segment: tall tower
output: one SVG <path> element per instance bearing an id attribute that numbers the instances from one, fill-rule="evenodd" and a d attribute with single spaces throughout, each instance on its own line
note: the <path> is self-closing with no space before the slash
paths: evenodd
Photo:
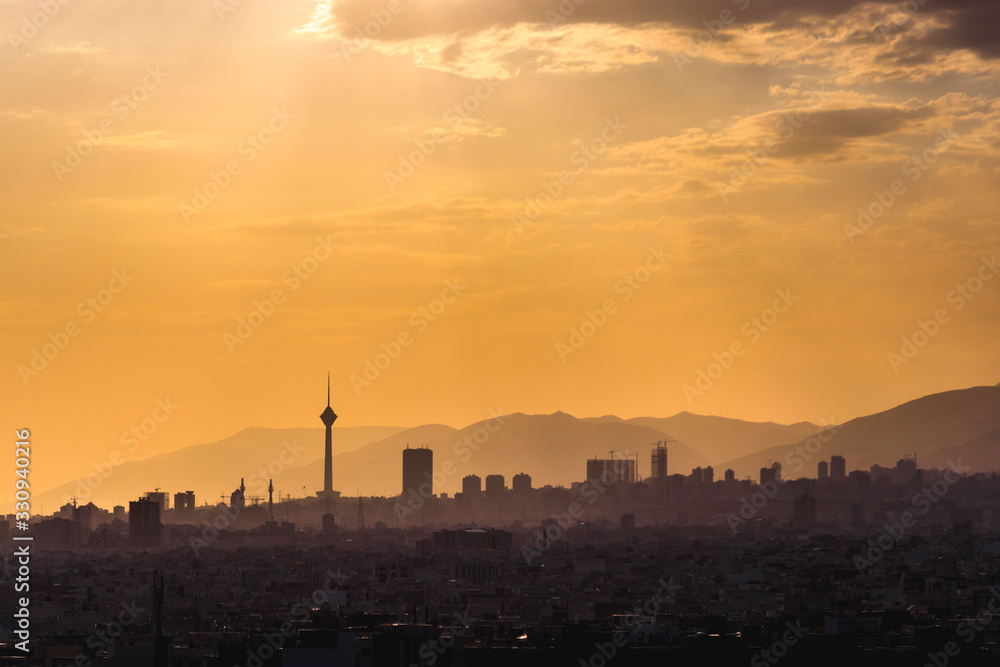
<path id="1" fill-rule="evenodd" d="M 269 484 L 268 488 L 269 496 L 268 507 L 269 521 L 274 522 L 273 507 L 273 479 L 269 479 Z"/>
<path id="2" fill-rule="evenodd" d="M 336 420 L 337 416 L 330 406 L 330 377 L 328 372 L 328 404 L 326 408 L 319 416 L 326 428 L 325 437 L 324 489 L 323 496 L 328 497 L 333 494 L 332 483 L 332 426 Z"/>
<path id="3" fill-rule="evenodd" d="M 415 493 L 426 499 L 433 495 L 433 451 L 425 446 L 418 449 L 410 449 L 408 445 L 406 449 L 402 450 L 403 476 L 402 481 L 403 485 L 401 495 Z"/>

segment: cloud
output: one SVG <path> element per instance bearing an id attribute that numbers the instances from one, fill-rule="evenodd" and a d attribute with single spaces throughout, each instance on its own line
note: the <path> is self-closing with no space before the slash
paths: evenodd
<path id="1" fill-rule="evenodd" d="M 787 0 L 683 0 L 668 2 L 657 0 L 589 0 L 585 2 L 539 3 L 534 0 L 484 0 L 463 2 L 449 1 L 422 3 L 404 0 L 402 10 L 380 29 L 375 39 L 388 41 L 411 40 L 433 36 L 470 34 L 496 28 L 508 28 L 521 24 L 555 26 L 579 24 L 599 24 L 633 28 L 643 26 L 658 25 L 698 31 L 714 28 L 724 34 L 730 26 L 763 26 L 777 30 L 806 27 L 813 19 L 830 20 L 870 6 L 890 11 L 897 16 L 893 23 L 903 23 L 912 15 L 936 15 L 947 22 L 927 38 L 926 46 L 941 50 L 968 49 L 984 57 L 1000 57 L 1000 34 L 994 28 L 1000 21 L 1000 6 L 988 0 L 910 0 L 906 2 L 883 0 L 819 0 L 806 3 Z M 350 36 L 385 9 L 385 0 L 345 0 L 331 9 L 343 36 Z"/>

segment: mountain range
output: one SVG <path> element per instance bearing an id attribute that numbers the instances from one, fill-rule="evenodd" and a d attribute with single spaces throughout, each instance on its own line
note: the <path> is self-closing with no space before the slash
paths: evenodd
<path id="1" fill-rule="evenodd" d="M 916 454 L 921 467 L 940 467 L 958 459 L 977 470 L 1000 470 L 1000 385 L 950 391 L 923 397 L 883 412 L 855 419 L 824 431 L 822 440 L 813 438 L 822 427 L 805 421 L 789 425 L 754 422 L 681 412 L 669 418 L 643 417 L 623 419 L 612 415 L 581 419 L 562 412 L 546 415 L 509 414 L 458 429 L 437 423 L 410 428 L 374 426 L 334 427 L 334 487 L 346 495 L 398 495 L 401 490 L 403 448 L 423 446 L 433 448 L 435 470 L 454 470 L 435 483 L 435 492 L 455 493 L 466 474 L 503 474 L 509 484 L 513 474 L 528 472 L 534 485 L 568 485 L 585 477 L 585 459 L 638 455 L 638 474 L 648 477 L 650 444 L 667 440 L 669 473 L 689 473 L 695 466 L 714 466 L 716 480 L 730 467 L 738 477 L 756 477 L 759 469 L 773 461 L 787 461 L 793 452 L 811 444 L 805 466 L 789 477 L 816 476 L 816 462 L 836 454 L 846 457 L 848 470 L 868 468 L 875 463 L 890 466 L 903 456 Z M 103 477 L 68 481 L 33 498 L 51 511 L 76 495 L 78 503 L 92 501 L 103 507 L 122 504 L 156 487 L 174 492 L 194 490 L 200 504 L 219 501 L 245 481 L 248 496 L 266 496 L 267 481 L 272 478 L 279 494 L 300 497 L 318 492 L 322 481 L 323 428 L 249 428 L 218 442 L 191 446 L 166 454 L 120 464 Z"/>

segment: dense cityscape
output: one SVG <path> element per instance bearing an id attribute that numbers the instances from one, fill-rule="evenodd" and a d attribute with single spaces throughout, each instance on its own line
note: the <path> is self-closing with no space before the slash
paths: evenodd
<path id="1" fill-rule="evenodd" d="M 534 488 L 529 474 L 514 475 L 509 487 L 502 475 L 465 475 L 460 494 L 436 493 L 433 450 L 404 448 L 402 489 L 397 497 L 346 497 L 327 487 L 311 499 L 283 500 L 247 498 L 243 480 L 224 503 L 197 505 L 193 492 L 151 491 L 125 506 L 65 505 L 51 517 L 37 517 L 32 524 L 32 654 L 16 650 L 16 629 L 0 624 L 2 665 L 134 665 L 209 666 L 388 665 L 693 664 L 707 659 L 758 666 L 807 657 L 816 664 L 994 664 L 1000 655 L 989 621 L 1000 606 L 1000 481 L 995 474 L 970 474 L 959 460 L 943 470 L 919 468 L 914 457 L 849 473 L 843 456 L 818 457 L 829 431 L 821 431 L 787 456 L 785 469 L 814 464 L 815 475 L 789 479 L 780 461 L 761 469 L 758 480 L 737 479 L 730 469 L 717 478 L 711 466 L 668 475 L 668 442 L 651 444 L 648 477 L 639 479 L 637 458 L 589 459 L 578 484 Z M 4 558 L 3 586 L 17 585 L 16 554 Z M 3 618 L 16 618 L 16 600 L 6 595 L 0 603 Z M 0 523 L 5 539 L 14 524 L 13 514 Z"/>

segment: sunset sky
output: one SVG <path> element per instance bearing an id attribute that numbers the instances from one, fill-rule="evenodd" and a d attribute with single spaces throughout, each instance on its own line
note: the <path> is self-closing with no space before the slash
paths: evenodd
<path id="1" fill-rule="evenodd" d="M 121 446 L 120 434 L 153 415 L 159 398 L 178 406 L 134 456 L 140 458 L 225 437 L 247 426 L 319 426 L 329 369 L 338 426 L 443 423 L 459 427 L 505 412 L 668 416 L 682 410 L 762 421 L 846 421 L 932 392 L 1000 382 L 1000 282 L 995 258 L 1000 242 L 1000 6 L 993 0 L 933 0 L 928 2 L 564 0 L 198 0 L 0 0 L 0 160 L 3 402 L 8 428 L 32 428 L 35 484 L 47 489 Z"/>

